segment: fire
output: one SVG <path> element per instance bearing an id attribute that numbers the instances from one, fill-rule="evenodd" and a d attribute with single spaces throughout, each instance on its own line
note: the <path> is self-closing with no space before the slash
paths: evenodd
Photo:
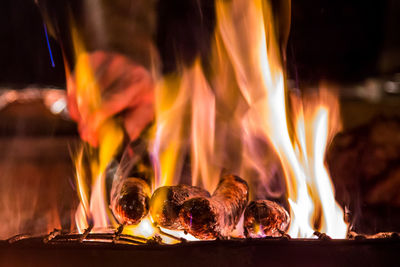
<path id="1" fill-rule="evenodd" d="M 125 234 L 142 237 L 148 239 L 152 237 L 156 234 L 156 230 L 153 226 L 151 220 L 150 221 L 149 217 L 146 217 L 137 225 L 132 226 L 128 226 L 124 228 L 122 233 Z"/>
<path id="2" fill-rule="evenodd" d="M 99 126 L 98 148 L 96 151 L 89 148 L 85 149 L 82 147 L 76 159 L 76 175 L 79 195 L 81 202 L 75 217 L 78 229 L 81 233 L 90 226 L 96 229 L 103 229 L 116 225 L 106 202 L 107 196 L 105 188 L 105 171 L 107 166 L 111 161 L 119 149 L 123 139 L 123 131 L 113 119 L 108 119 Z M 75 80 L 74 88 L 77 99 L 77 107 L 80 113 L 92 113 L 96 111 L 101 104 L 101 91 L 93 72 L 89 57 L 72 23 L 72 34 L 74 45 L 76 59 Z M 88 157 L 90 168 L 90 177 L 86 177 L 83 160 Z M 86 183 L 87 178 L 90 178 L 92 184 L 90 198 L 90 202 Z M 66 66 L 67 72 L 67 80 L 72 80 L 69 76 L 68 66 Z"/>
<path id="3" fill-rule="evenodd" d="M 157 90 L 156 131 L 153 143 L 153 148 L 152 152 L 156 171 L 156 187 L 160 186 L 176 184 L 179 182 L 186 153 L 191 152 L 192 178 L 193 185 L 201 185 L 210 191 L 214 189 L 218 180 L 218 173 L 216 169 L 213 165 L 212 156 L 214 149 L 215 105 L 215 98 L 208 83 L 205 78 L 198 59 L 191 68 L 184 69 L 181 78 L 174 78 L 168 77 L 159 83 Z M 187 116 L 191 116 L 190 120 Z"/>
<path id="4" fill-rule="evenodd" d="M 343 212 L 335 201 L 332 184 L 324 164 L 324 157 L 328 139 L 329 122 L 339 119 L 328 115 L 337 105 L 336 98 L 331 94 L 326 99 L 332 101 L 325 103 L 305 103 L 305 111 L 303 115 L 301 106 L 294 112 L 296 131 L 290 131 L 288 113 L 282 61 L 273 22 L 273 15 L 269 3 L 261 0 L 245 1 L 238 1 L 227 3 L 223 1 L 217 1 L 217 13 L 220 20 L 219 27 L 225 45 L 234 67 L 239 86 L 249 106 L 249 110 L 242 121 L 244 132 L 244 142 L 254 147 L 248 137 L 262 135 L 270 141 L 278 154 L 284 169 L 291 211 L 292 222 L 289 233 L 292 237 L 312 237 L 315 230 L 320 230 L 335 238 L 345 238 L 347 227 L 343 219 Z M 242 52 L 244 48 L 254 48 Z M 320 225 L 315 225 L 320 220 Z"/>
<path id="5" fill-rule="evenodd" d="M 292 224 L 289 232 L 292 236 L 309 237 L 313 235 L 314 230 L 318 230 L 325 233 L 334 238 L 345 238 L 347 231 L 347 226 L 344 220 L 343 211 L 335 201 L 334 194 L 334 190 L 328 172 L 324 163 L 325 151 L 327 146 L 339 128 L 338 111 L 338 105 L 336 97 L 328 91 L 321 89 L 318 98 L 314 101 L 304 101 L 304 112 L 299 115 L 296 122 L 296 138 L 298 140 L 294 146 L 294 152 L 298 160 L 302 173 L 296 173 L 294 170 L 288 169 L 290 175 L 296 177 L 287 184 L 294 184 L 289 189 L 289 201 L 291 206 L 292 218 Z"/>
<path id="6" fill-rule="evenodd" d="M 285 175 L 291 219 L 289 234 L 293 237 L 311 238 L 316 230 L 323 232 L 334 238 L 346 237 L 347 226 L 344 222 L 342 210 L 335 200 L 333 186 L 324 162 L 326 149 L 340 125 L 337 96 L 327 90 L 321 90 L 317 95 L 301 97 L 290 95 L 285 88 L 284 59 L 282 39 L 289 27 L 283 23 L 275 24 L 276 18 L 269 1 L 257 0 L 215 0 L 217 21 L 211 59 L 211 71 L 203 71 L 201 59 L 197 59 L 191 66 L 181 68 L 177 74 L 164 77 L 156 85 L 156 120 L 153 126 L 149 149 L 154 171 L 153 192 L 157 187 L 181 183 L 185 164 L 190 160 L 192 184 L 201 186 L 212 192 L 217 185 L 219 175 L 224 168 L 239 174 L 245 173 L 246 166 L 253 166 L 264 185 L 269 184 L 264 155 L 259 151 L 258 140 L 271 144 L 280 159 Z M 106 203 L 105 180 L 105 169 L 117 152 L 122 141 L 122 129 L 110 118 L 100 129 L 99 148 L 97 152 L 81 149 L 76 161 L 77 181 L 81 203 L 76 214 L 76 223 L 81 232 L 91 224 L 96 228 L 117 227 Z M 78 37 L 73 34 L 75 42 L 77 62 L 76 72 L 78 107 L 88 112 L 95 110 L 101 103 L 100 90 L 93 75 L 88 59 Z M 123 233 L 150 238 L 160 234 L 160 230 L 154 226 L 149 215 L 139 225 L 126 227 Z M 92 179 L 90 198 L 83 163 L 83 154 L 88 152 Z M 167 234 L 191 240 L 198 240 L 180 231 L 162 230 Z M 165 243 L 174 243 L 166 237 L 162 236 Z M 290 9 L 290 0 L 284 4 Z"/>
<path id="7" fill-rule="evenodd" d="M 179 243 L 179 238 L 183 238 L 189 241 L 199 241 L 189 234 L 186 234 L 182 231 L 175 231 L 162 228 L 156 228 L 153 224 L 150 215 L 141 221 L 138 225 L 128 226 L 124 227 L 122 234 L 130 235 L 147 239 L 150 239 L 156 236 L 162 239 L 162 242 L 166 244 L 174 244 Z"/>

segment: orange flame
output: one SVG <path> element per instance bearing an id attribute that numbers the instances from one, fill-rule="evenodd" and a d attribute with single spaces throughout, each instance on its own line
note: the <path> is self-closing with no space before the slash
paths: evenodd
<path id="1" fill-rule="evenodd" d="M 75 217 L 78 229 L 82 233 L 87 227 L 91 226 L 95 229 L 103 229 L 116 225 L 107 204 L 107 200 L 105 186 L 105 171 L 107 166 L 111 161 L 119 149 L 123 139 L 123 132 L 116 122 L 110 119 L 100 125 L 98 150 L 95 151 L 81 149 L 76 160 L 76 175 L 79 195 L 81 202 Z M 89 61 L 89 57 L 80 39 L 77 31 L 72 22 L 72 37 L 76 59 L 75 76 L 75 86 L 78 109 L 82 112 L 94 112 L 101 106 L 101 91 Z M 89 157 L 91 180 L 91 188 L 90 201 L 88 201 L 89 197 L 88 189 L 85 181 L 86 177 L 83 165 L 84 155 Z"/>
<path id="2" fill-rule="evenodd" d="M 192 184 L 202 184 L 206 189 L 211 190 L 215 187 L 218 180 L 218 172 L 213 166 L 212 155 L 214 147 L 215 104 L 214 95 L 204 76 L 199 59 L 189 68 L 184 69 L 181 78 L 169 77 L 160 82 L 157 90 L 156 131 L 155 137 L 153 143 L 153 155 L 156 161 L 156 187 L 161 186 L 175 184 L 180 181 L 181 168 L 184 161 L 185 153 L 191 152 L 192 172 Z"/>

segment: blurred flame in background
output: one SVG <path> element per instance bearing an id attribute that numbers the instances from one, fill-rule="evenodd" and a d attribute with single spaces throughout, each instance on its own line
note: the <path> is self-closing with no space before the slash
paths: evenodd
<path id="1" fill-rule="evenodd" d="M 183 165 L 185 162 L 185 157 L 189 152 L 191 155 L 191 171 L 192 183 L 196 185 L 201 185 L 211 192 L 217 184 L 219 172 L 213 166 L 214 137 L 215 117 L 215 97 L 203 73 L 200 60 L 196 60 L 192 67 L 183 70 L 182 77 L 167 77 L 157 86 L 155 137 L 152 145 L 153 149 L 152 152 L 156 173 L 155 188 L 162 186 L 179 183 Z"/>
<path id="2" fill-rule="evenodd" d="M 186 161 L 190 162 L 192 184 L 202 186 L 211 192 L 216 188 L 223 167 L 244 177 L 248 166 L 252 166 L 258 172 L 263 184 L 268 185 L 264 151 L 259 151 L 258 140 L 269 143 L 278 155 L 284 171 L 292 221 L 289 232 L 292 237 L 312 237 L 314 230 L 319 230 L 335 238 L 345 238 L 347 227 L 343 220 L 343 212 L 335 201 L 334 190 L 324 163 L 325 149 L 339 128 L 338 98 L 327 90 L 321 90 L 309 99 L 291 95 L 285 90 L 285 79 L 279 32 L 286 28 L 278 23 L 269 1 L 255 0 L 216 0 L 217 25 L 210 62 L 211 67 L 207 71 L 203 69 L 201 60 L 197 59 L 190 67 L 181 67 L 180 73 L 167 76 L 158 81 L 156 89 L 156 116 L 149 147 L 155 173 L 153 190 L 160 186 L 177 184 L 181 181 Z M 76 168 L 81 203 L 76 214 L 77 227 L 82 232 L 92 222 L 95 228 L 105 228 L 116 225 L 107 205 L 105 189 L 104 172 L 107 165 L 113 158 L 122 141 L 122 130 L 111 120 L 102 128 L 98 152 L 89 158 L 92 177 L 90 199 L 88 189 L 83 182 L 84 176 L 81 163 L 83 154 L 78 152 Z M 95 110 L 101 102 L 100 91 L 91 70 L 87 57 L 77 35 L 73 34 L 77 58 L 77 93 L 82 105 L 88 105 Z M 146 218 L 139 225 L 129 228 L 125 232 L 149 238 L 158 232 L 152 225 L 150 218 Z M 172 235 L 181 236 L 182 232 L 172 231 Z M 286 4 L 290 9 L 290 0 Z"/>
<path id="3" fill-rule="evenodd" d="M 113 119 L 109 119 L 101 125 L 99 132 L 99 138 L 97 151 L 87 147 L 82 147 L 76 159 L 76 174 L 79 196 L 81 201 L 76 214 L 75 218 L 78 230 L 82 233 L 89 225 L 96 229 L 104 229 L 117 225 L 108 207 L 107 200 L 107 195 L 105 185 L 105 171 L 107 166 L 118 152 L 123 140 L 123 130 Z M 101 92 L 89 61 L 89 56 L 84 47 L 76 29 L 73 23 L 71 23 L 72 39 L 74 43 L 74 47 L 76 59 L 75 74 L 75 85 L 78 109 L 81 112 L 94 112 L 101 106 Z M 90 168 L 91 187 L 90 200 L 88 194 L 88 189 L 85 183 L 87 177 L 84 168 L 84 164 L 85 156 L 87 156 Z M 71 72 L 67 71 L 67 75 Z"/>

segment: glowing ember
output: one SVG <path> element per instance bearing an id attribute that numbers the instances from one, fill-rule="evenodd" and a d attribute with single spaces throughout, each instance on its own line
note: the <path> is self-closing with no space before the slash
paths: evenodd
<path id="1" fill-rule="evenodd" d="M 125 234 L 141 237 L 148 239 L 149 238 L 153 237 L 157 231 L 156 230 L 153 226 L 151 220 L 147 217 L 146 217 L 137 225 L 133 226 L 129 226 L 125 227 L 122 233 Z"/>

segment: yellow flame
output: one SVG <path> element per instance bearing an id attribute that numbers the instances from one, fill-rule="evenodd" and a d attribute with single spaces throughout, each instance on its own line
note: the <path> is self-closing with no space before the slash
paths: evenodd
<path id="1" fill-rule="evenodd" d="M 149 217 L 145 217 L 138 225 L 126 226 L 124 228 L 122 234 L 132 235 L 133 236 L 142 237 L 148 239 L 152 237 L 156 234 L 156 230 L 153 226 L 151 221 Z"/>
<path id="2" fill-rule="evenodd" d="M 219 170 L 213 166 L 214 162 L 213 154 L 214 150 L 215 118 L 215 97 L 208 83 L 207 82 L 201 69 L 200 61 L 196 61 L 193 68 L 193 72 L 190 78 L 192 85 L 192 132 L 191 136 L 192 154 L 192 182 L 195 186 L 200 184 L 210 191 L 216 187 L 216 183 L 218 182 Z"/>
<path id="3" fill-rule="evenodd" d="M 88 195 L 89 197 L 89 192 L 88 187 L 86 183 L 86 178 L 85 171 L 83 165 L 83 147 L 81 147 L 75 159 L 76 182 L 77 186 L 78 194 L 80 201 L 79 205 L 76 212 L 75 221 L 79 232 L 83 232 L 88 226 L 87 220 L 89 219 L 88 216 L 90 217 L 89 200 Z"/>
<path id="4" fill-rule="evenodd" d="M 182 168 L 188 154 L 190 153 L 192 181 L 193 185 L 201 185 L 210 191 L 214 190 L 218 181 L 219 169 L 213 165 L 215 113 L 215 101 L 214 96 L 201 68 L 201 62 L 197 59 L 192 66 L 182 69 L 182 77 L 168 76 L 160 81 L 156 89 L 156 121 L 152 149 L 155 173 L 155 187 L 178 184 L 181 179 Z M 183 238 L 187 240 L 198 240 L 192 236 L 181 231 L 174 231 L 163 229 L 163 231 L 178 238 Z M 165 243 L 172 244 L 178 241 L 161 235 Z M 155 205 L 160 205 L 164 202 L 160 199 Z"/>
<path id="5" fill-rule="evenodd" d="M 189 89 L 183 85 L 180 77 L 174 76 L 168 76 L 159 82 L 156 88 L 156 113 L 155 136 L 152 146 L 152 150 L 155 173 L 155 188 L 162 186 L 174 184 L 179 182 L 179 174 L 181 165 L 183 161 L 184 139 L 184 131 L 186 131 L 184 123 L 186 115 L 187 103 L 189 96 Z"/>
<path id="6" fill-rule="evenodd" d="M 159 236 L 164 244 L 175 244 L 180 242 L 178 238 L 183 238 L 189 241 L 198 241 L 198 239 L 189 234 L 186 234 L 182 231 L 175 231 L 162 228 L 160 232 L 156 227 L 153 226 L 151 218 L 148 216 L 142 220 L 138 225 L 125 226 L 122 233 L 123 234 L 149 239 L 155 236 Z M 162 233 L 167 233 L 165 234 Z"/>
<path id="7" fill-rule="evenodd" d="M 108 119 L 100 125 L 98 132 L 98 151 L 90 149 L 85 150 L 82 148 L 76 161 L 76 175 L 79 193 L 81 202 L 76 214 L 76 220 L 78 229 L 81 233 L 89 224 L 86 219 L 91 218 L 94 227 L 99 229 L 108 227 L 116 224 L 108 208 L 105 186 L 105 171 L 107 166 L 118 151 L 123 140 L 123 132 L 120 126 L 112 119 Z M 78 108 L 81 113 L 82 118 L 87 118 L 92 113 L 100 109 L 102 104 L 101 91 L 90 62 L 90 56 L 86 51 L 80 38 L 77 30 L 73 23 L 71 29 L 76 60 L 75 73 L 75 85 L 77 104 Z M 85 174 L 82 165 L 83 155 L 86 152 L 91 168 L 91 191 L 90 202 L 88 202 L 88 191 L 85 184 Z"/>
<path id="8" fill-rule="evenodd" d="M 157 87 L 156 130 L 153 146 L 153 155 L 156 161 L 156 187 L 175 184 L 179 183 L 182 165 L 183 164 L 187 153 L 191 152 L 192 178 L 193 184 L 201 184 L 207 189 L 212 190 L 215 186 L 218 179 L 218 171 L 213 167 L 212 154 L 214 150 L 215 103 L 214 96 L 205 78 L 201 67 L 200 60 L 196 60 L 192 66 L 183 70 L 181 78 L 173 77 L 167 77 L 162 80 Z"/>

